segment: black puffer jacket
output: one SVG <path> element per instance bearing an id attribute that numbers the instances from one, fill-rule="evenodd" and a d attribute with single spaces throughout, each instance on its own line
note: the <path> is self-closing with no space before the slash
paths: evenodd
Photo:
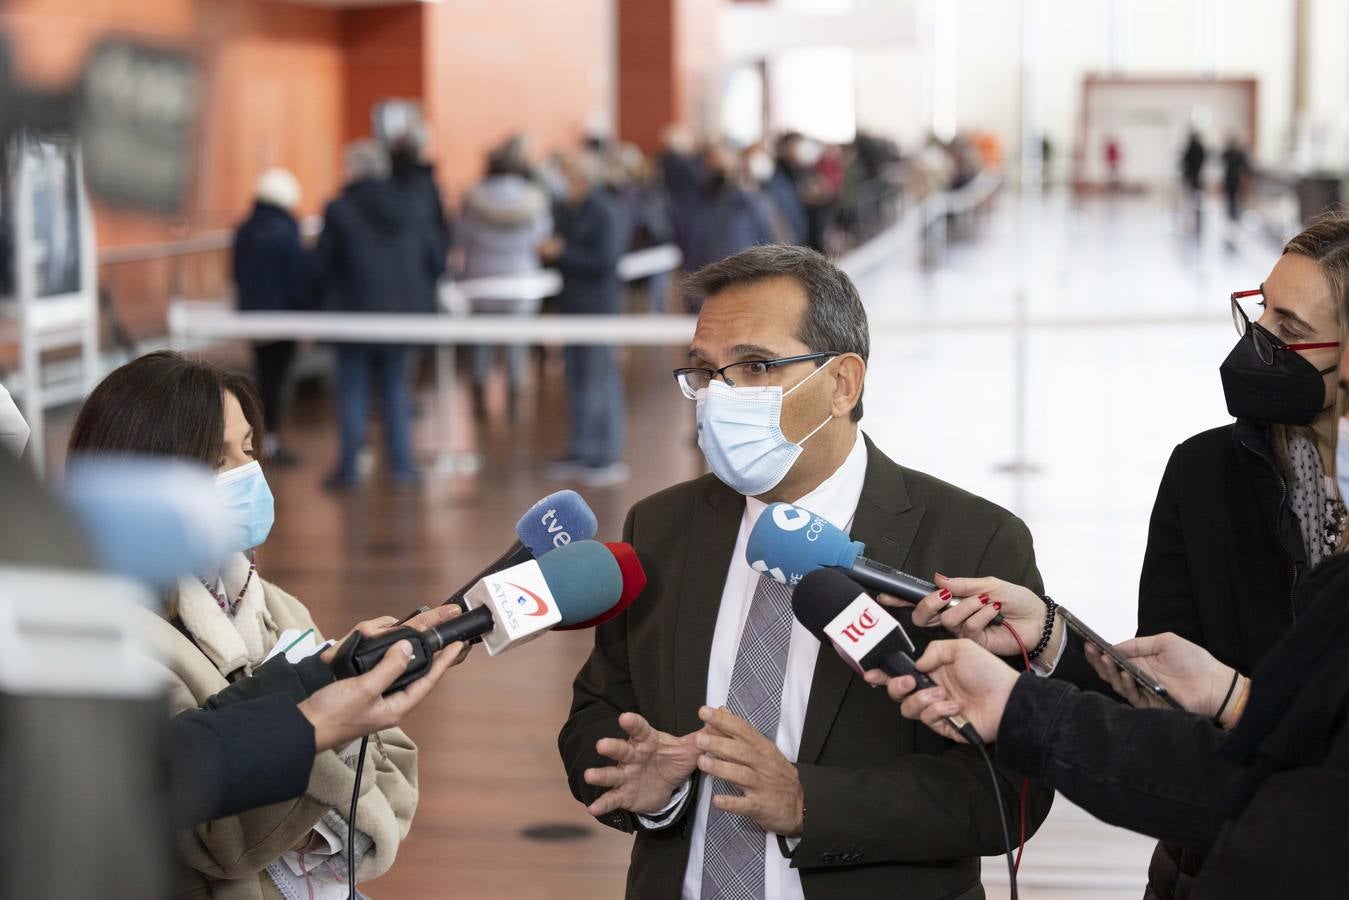
<path id="1" fill-rule="evenodd" d="M 1245 420 L 1198 434 L 1178 446 L 1170 457 L 1154 506 L 1140 582 L 1138 624 L 1140 636 L 1171 631 L 1203 647 L 1221 661 L 1249 675 L 1298 618 L 1308 601 L 1308 593 L 1296 591 L 1308 564 L 1298 522 L 1288 502 L 1288 487 L 1279 469 L 1266 425 Z M 1158 845 L 1150 867 L 1146 900 L 1187 900 L 1204 858 L 1200 852 L 1164 843 Z"/>
<path id="2" fill-rule="evenodd" d="M 436 308 L 436 282 L 444 264 L 440 237 L 426 225 L 424 217 L 405 191 L 391 181 L 366 179 L 351 183 L 325 210 L 323 230 L 315 251 L 314 265 L 319 303 L 323 308 L 344 312 L 379 312 L 383 313 L 434 312 Z"/>

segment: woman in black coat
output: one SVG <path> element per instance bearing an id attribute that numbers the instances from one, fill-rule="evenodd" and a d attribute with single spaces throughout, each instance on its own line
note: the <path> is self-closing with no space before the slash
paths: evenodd
<path id="1" fill-rule="evenodd" d="M 1349 320 L 1349 218 L 1331 217 L 1314 223 L 1290 241 L 1260 290 L 1234 292 L 1231 303 L 1240 339 L 1219 370 L 1233 424 L 1201 433 L 1178 445 L 1168 462 L 1151 518 L 1139 592 L 1138 635 L 1173 633 L 1203 648 L 1240 674 L 1248 676 L 1304 612 L 1308 594 L 1296 590 L 1307 571 L 1342 545 L 1345 509 L 1334 479 L 1337 424 L 1345 404 L 1337 399 L 1335 364 Z M 914 611 L 915 624 L 939 624 L 1005 657 L 1020 653 L 1006 630 L 987 626 L 1000 610 L 1032 653 L 1049 628 L 1049 638 L 1034 661 L 1042 670 L 1087 689 L 1106 691 L 1072 635 L 1065 635 L 1061 618 L 1051 617 L 1041 598 L 982 579 L 938 579 L 940 590 Z M 1149 871 L 1148 900 L 1185 899 L 1203 856 L 1173 845 L 1161 844 Z M 946 609 L 952 597 L 988 599 L 989 603 L 962 603 Z M 1149 702 L 1132 691 L 1129 699 Z"/>
<path id="2" fill-rule="evenodd" d="M 1296 625 L 1275 644 L 1248 684 L 1243 678 L 1236 701 L 1222 691 L 1229 670 L 1175 636 L 1137 641 L 1167 644 L 1172 657 L 1203 663 L 1175 682 L 1191 702 L 1201 697 L 1222 698 L 1201 706 L 1224 726 L 1185 712 L 1131 708 L 1058 680 L 1018 674 L 969 640 L 932 642 L 916 665 L 938 682 L 936 687 L 916 692 L 911 677 L 889 679 L 877 669 L 866 674 L 869 684 L 886 683 L 907 717 L 919 719 L 947 738 L 963 740 L 943 718 L 959 713 L 973 725 L 997 759 L 1058 792 L 1102 820 L 1185 847 L 1208 858 L 1184 888 L 1194 900 L 1338 899 L 1346 895 L 1345 859 L 1349 854 L 1349 835 L 1341 824 L 1349 795 L 1349 555 L 1340 552 L 1309 572 L 1298 592 L 1302 612 Z"/>

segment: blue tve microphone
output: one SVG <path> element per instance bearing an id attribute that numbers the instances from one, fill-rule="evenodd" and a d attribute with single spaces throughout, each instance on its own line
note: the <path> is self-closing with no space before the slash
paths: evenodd
<path id="1" fill-rule="evenodd" d="M 597 532 L 597 519 L 585 500 L 574 490 L 562 490 L 544 497 L 523 514 L 516 525 L 517 540 L 499 557 L 481 571 L 445 601 L 467 608 L 463 602 L 465 593 L 480 580 L 493 573 L 543 556 L 556 549 L 575 542 L 592 540 Z"/>
<path id="2" fill-rule="evenodd" d="M 865 544 L 850 539 L 848 535 L 822 517 L 803 508 L 784 503 L 773 503 L 761 514 L 748 539 L 746 550 L 747 561 L 755 570 L 793 588 L 807 574 L 821 568 L 840 569 L 864 588 L 916 603 L 937 589 L 935 584 L 864 557 Z M 1003 618 L 1000 612 L 991 624 L 1001 624 Z"/>

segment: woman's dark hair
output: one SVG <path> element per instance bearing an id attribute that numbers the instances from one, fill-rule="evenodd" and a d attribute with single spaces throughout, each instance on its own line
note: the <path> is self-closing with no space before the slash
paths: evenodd
<path id="1" fill-rule="evenodd" d="M 158 351 L 143 356 L 114 370 L 89 394 L 78 415 L 68 445 L 69 454 L 114 453 L 177 457 L 197 461 L 214 469 L 224 450 L 224 392 L 233 393 L 254 432 L 254 446 L 261 446 L 263 424 L 257 392 L 249 378 L 201 360 L 170 351 Z"/>

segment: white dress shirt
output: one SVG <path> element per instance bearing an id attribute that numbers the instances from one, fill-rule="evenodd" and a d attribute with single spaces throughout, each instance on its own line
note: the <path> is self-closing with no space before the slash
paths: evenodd
<path id="1" fill-rule="evenodd" d="M 725 705 L 742 631 L 761 576 L 747 564 L 745 552 L 748 536 L 767 505 L 753 498 L 748 498 L 725 584 L 711 645 L 705 704 L 714 707 Z M 801 738 L 820 643 L 798 622 L 794 622 L 788 652 L 778 727 L 774 743 L 789 761 L 795 762 Z M 866 446 L 859 431 L 856 442 L 843 464 L 814 491 L 794 502 L 848 532 L 862 491 L 867 464 Z M 713 779 L 703 776 L 699 781 L 690 851 L 682 887 L 682 900 L 700 900 L 705 840 Z M 779 850 L 776 834 L 768 833 L 765 840 L 765 897 L 777 900 L 804 900 L 800 877 Z M 639 817 L 646 827 L 659 827 L 677 818 L 688 797 L 689 781 L 673 795 L 670 805 L 651 817 Z"/>

